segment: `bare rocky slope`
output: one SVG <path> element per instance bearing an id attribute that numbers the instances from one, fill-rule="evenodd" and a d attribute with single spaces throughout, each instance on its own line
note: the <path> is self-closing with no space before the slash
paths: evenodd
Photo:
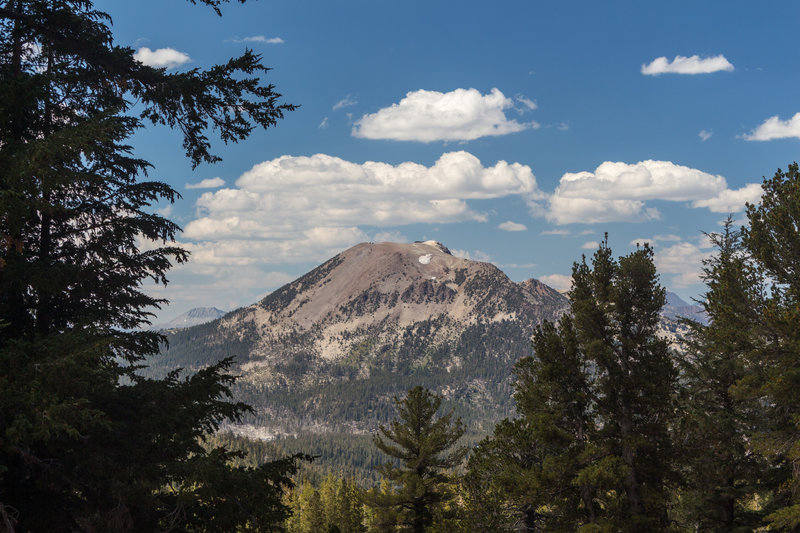
<path id="1" fill-rule="evenodd" d="M 431 241 L 410 244 L 364 243 L 354 246 L 252 305 L 233 312 L 213 322 L 169 333 L 169 346 L 156 361 L 155 371 L 178 367 L 193 370 L 227 356 L 236 356 L 236 373 L 242 375 L 236 387 L 236 396 L 254 406 L 257 413 L 237 431 L 261 437 L 309 433 L 368 433 L 393 416 L 391 398 L 418 384 L 440 393 L 477 434 L 490 430 L 496 421 L 511 412 L 511 373 L 514 362 L 531 353 L 530 338 L 538 322 L 557 319 L 567 308 L 567 299 L 555 290 L 533 279 L 517 284 L 492 264 L 454 257 L 442 244 Z"/>

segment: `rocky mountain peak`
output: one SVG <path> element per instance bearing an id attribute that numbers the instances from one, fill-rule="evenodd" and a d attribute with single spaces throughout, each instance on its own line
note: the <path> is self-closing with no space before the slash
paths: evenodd
<path id="1" fill-rule="evenodd" d="M 254 304 L 228 314 L 222 320 L 173 334 L 164 359 L 186 368 L 195 368 L 227 355 L 236 355 L 241 377 L 236 387 L 242 398 L 257 407 L 274 434 L 308 431 L 308 427 L 356 431 L 372 429 L 391 412 L 391 397 L 421 383 L 449 398 L 466 400 L 478 419 L 495 419 L 510 402 L 509 379 L 514 361 L 531 353 L 530 338 L 537 324 L 545 319 L 556 320 L 567 308 L 567 301 L 560 293 L 535 280 L 516 284 L 493 264 L 455 257 L 441 242 L 428 241 L 405 244 L 386 242 L 356 244 Z M 298 419 L 289 406 L 302 402 L 303 420 Z"/>
<path id="2" fill-rule="evenodd" d="M 564 305 L 563 297 L 550 288 L 533 280 L 521 285 L 515 283 L 492 264 L 454 257 L 445 246 L 435 240 L 408 244 L 389 243 L 361 243 L 341 253 L 300 278 L 275 291 L 256 304 L 226 320 L 229 327 L 249 321 L 257 329 L 265 331 L 260 337 L 274 339 L 290 331 L 315 332 L 317 353 L 329 360 L 344 357 L 360 336 L 354 333 L 366 328 L 381 336 L 438 315 L 461 325 L 515 319 L 545 302 L 559 306 L 559 312 Z"/>

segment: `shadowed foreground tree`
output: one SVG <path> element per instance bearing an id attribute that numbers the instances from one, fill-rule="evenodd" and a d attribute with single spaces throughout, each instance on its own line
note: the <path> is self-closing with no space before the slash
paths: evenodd
<path id="1" fill-rule="evenodd" d="M 367 495 L 367 503 L 377 509 L 375 527 L 397 525 L 417 533 L 422 533 L 433 524 L 435 514 L 452 495 L 446 488 L 447 476 L 445 471 L 461 464 L 467 449 L 454 447 L 465 431 L 460 419 L 452 420 L 453 412 L 437 417 L 442 398 L 419 386 L 408 391 L 407 396 L 401 400 L 394 398 L 398 419 L 391 422 L 389 427 L 381 426 L 375 438 L 375 445 L 382 451 L 398 461 L 380 466 L 380 473 L 397 487 L 395 491 L 378 491 L 374 489 Z M 392 524 L 381 523 L 383 518 L 391 518 Z M 387 509 L 389 513 L 381 513 L 380 509 Z"/>
<path id="2" fill-rule="evenodd" d="M 161 380 L 144 379 L 135 373 L 148 356 L 158 353 L 162 335 L 138 330 L 163 302 L 142 292 L 143 281 L 166 283 L 166 273 L 173 263 L 187 261 L 187 253 L 171 244 L 179 227 L 151 211 L 155 201 L 173 202 L 178 194 L 164 182 L 142 181 L 151 165 L 133 155 L 125 140 L 147 123 L 166 125 L 183 133 L 183 147 L 193 166 L 220 159 L 210 151 L 209 130 L 214 130 L 225 143 L 245 139 L 254 128 L 271 126 L 294 106 L 278 103 L 279 94 L 258 79 L 267 70 L 251 51 L 209 70 L 168 73 L 134 61 L 132 49 L 114 45 L 108 17 L 86 0 L 5 0 L 0 5 L 0 525 L 9 531 L 229 531 L 239 529 L 270 530 L 282 521 L 287 511 L 278 498 L 295 466 L 291 458 L 255 468 L 233 468 L 228 464 L 236 455 L 221 448 L 206 450 L 199 441 L 227 420 L 237 420 L 249 407 L 228 401 L 232 378 L 229 358 L 186 379 L 174 373 Z M 217 10 L 221 0 L 201 0 Z"/>

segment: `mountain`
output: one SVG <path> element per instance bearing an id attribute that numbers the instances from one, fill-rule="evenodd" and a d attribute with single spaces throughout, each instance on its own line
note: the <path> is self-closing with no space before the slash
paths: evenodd
<path id="1" fill-rule="evenodd" d="M 546 319 L 555 320 L 568 309 L 567 299 L 553 289 L 533 279 L 517 284 L 492 264 L 454 257 L 440 242 L 428 241 L 410 244 L 363 243 L 350 248 L 254 304 L 208 323 L 168 333 L 169 347 L 164 350 L 152 372 L 182 367 L 191 371 L 226 356 L 236 355 L 236 397 L 253 405 L 256 413 L 240 431 L 263 437 L 332 432 L 356 434 L 370 432 L 393 417 L 392 398 L 419 384 L 444 395 L 447 407 L 455 408 L 476 435 L 489 431 L 497 420 L 511 413 L 511 369 L 519 358 L 531 354 L 530 339 L 536 325 Z"/>
<path id="2" fill-rule="evenodd" d="M 676 293 L 666 291 L 666 303 L 662 311 L 662 315 L 668 318 L 676 320 L 683 318 L 691 319 L 706 325 L 708 324 L 708 317 L 703 307 L 695 304 L 690 304 L 681 299 Z"/>
<path id="3" fill-rule="evenodd" d="M 167 322 L 153 325 L 150 329 L 159 330 L 180 329 L 198 325 L 210 322 L 223 316 L 227 313 L 215 307 L 197 307 L 186 312 Z"/>

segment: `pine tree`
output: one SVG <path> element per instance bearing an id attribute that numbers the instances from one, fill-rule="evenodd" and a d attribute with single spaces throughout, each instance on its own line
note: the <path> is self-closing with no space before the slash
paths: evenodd
<path id="1" fill-rule="evenodd" d="M 319 491 L 323 509 L 323 515 L 327 524 L 339 524 L 340 520 L 339 506 L 337 504 L 337 498 L 338 480 L 331 471 L 327 476 L 319 487 Z"/>
<path id="2" fill-rule="evenodd" d="M 460 419 L 453 420 L 453 412 L 437 417 L 442 398 L 419 386 L 408 391 L 407 396 L 401 400 L 394 398 L 398 418 L 390 423 L 389 427 L 381 426 L 374 440 L 379 449 L 399 462 L 387 463 L 380 468 L 381 474 L 396 485 L 398 491 L 389 493 L 372 490 L 368 497 L 368 503 L 379 508 L 388 508 L 396 511 L 397 524 L 417 533 L 422 533 L 432 524 L 436 509 L 451 496 L 444 487 L 447 479 L 445 471 L 461 464 L 466 453 L 464 448 L 453 449 L 465 430 Z"/>
<path id="3" fill-rule="evenodd" d="M 481 444 L 471 458 L 466 481 L 502 494 L 522 530 L 559 531 L 660 531 L 668 528 L 666 481 L 673 475 L 669 427 L 672 420 L 676 374 L 666 341 L 658 337 L 659 312 L 664 302 L 664 290 L 659 285 L 651 249 L 647 246 L 615 261 L 605 239 L 588 266 L 585 258 L 573 266 L 573 284 L 569 295 L 572 312 L 557 324 L 543 323 L 534 336 L 535 357 L 523 359 L 516 366 L 515 396 L 519 418 L 498 424 L 493 435 Z"/>
<path id="4" fill-rule="evenodd" d="M 535 331 L 533 345 L 536 356 L 521 359 L 515 367 L 515 399 L 519 418 L 513 421 L 504 421 L 495 428 L 494 434 L 479 445 L 470 458 L 466 480 L 468 486 L 488 474 L 487 487 L 478 484 L 472 497 L 476 501 L 481 501 L 481 492 L 499 490 L 507 499 L 509 508 L 515 510 L 503 521 L 505 529 L 511 529 L 518 520 L 524 530 L 560 531 L 574 531 L 582 524 L 596 522 L 595 488 L 575 482 L 588 450 L 587 446 L 593 426 L 589 411 L 590 401 L 586 361 L 578 346 L 576 334 L 571 317 L 565 316 L 558 325 L 546 322 Z M 481 516 L 478 522 L 494 512 L 479 505 L 471 514 Z"/>
<path id="5" fill-rule="evenodd" d="M 540 487 L 544 458 L 544 454 L 530 425 L 522 417 L 514 420 L 504 420 L 497 424 L 492 435 L 479 443 L 471 452 L 464 477 L 466 520 L 470 530 L 506 532 L 525 530 L 535 531 L 542 524 L 540 511 L 547 502 L 542 503 Z"/>
<path id="6" fill-rule="evenodd" d="M 343 477 L 340 481 L 336 497 L 337 509 L 337 515 L 339 518 L 339 528 L 342 533 L 362 533 L 367 530 L 364 526 L 364 516 L 362 499 L 363 490 L 358 487 L 354 480 L 349 480 Z"/>
<path id="7" fill-rule="evenodd" d="M 727 532 L 755 529 L 760 523 L 761 517 L 752 504 L 757 494 L 766 494 L 764 483 L 769 477 L 769 469 L 766 463 L 751 451 L 750 441 L 763 413 L 758 402 L 735 394 L 735 388 L 748 374 L 747 360 L 756 348 L 757 328 L 763 308 L 764 284 L 761 274 L 745 252 L 741 240 L 741 232 L 734 229 L 729 217 L 721 234 L 710 234 L 709 238 L 716 248 L 716 254 L 704 263 L 703 278 L 708 288 L 702 303 L 709 319 L 709 325 L 692 322 L 686 355 L 682 360 L 682 384 L 681 417 L 678 435 L 686 485 L 680 499 L 686 515 L 683 519 L 691 526 L 704 530 Z"/>
<path id="8" fill-rule="evenodd" d="M 592 394 L 598 429 L 594 444 L 599 461 L 580 475 L 584 483 L 591 484 L 595 481 L 614 484 L 614 477 L 619 475 L 614 488 L 618 500 L 612 516 L 616 528 L 626 531 L 665 530 L 668 524 L 666 483 L 672 472 L 672 453 L 669 429 L 673 414 L 676 373 L 667 341 L 657 335 L 661 309 L 665 300 L 665 291 L 659 285 L 651 248 L 647 245 L 615 262 L 605 239 L 592 259 L 592 269 L 583 261 L 574 267 L 570 301 L 579 344 L 592 368 Z M 598 469 L 603 460 L 609 463 Z"/>
<path id="9" fill-rule="evenodd" d="M 797 163 L 791 163 L 785 172 L 779 169 L 772 178 L 764 180 L 760 205 L 747 205 L 748 228 L 743 229 L 743 242 L 746 249 L 771 283 L 761 318 L 753 324 L 758 329 L 752 339 L 758 344 L 748 361 L 749 373 L 739 384 L 738 391 L 743 397 L 755 399 L 767 408 L 762 415 L 762 426 L 753 437 L 754 449 L 769 460 L 778 479 L 774 481 L 775 498 L 772 503 L 777 508 L 767 517 L 771 530 L 794 531 L 800 529 L 800 390 L 800 170 Z"/>
<path id="10" fill-rule="evenodd" d="M 399 510 L 393 506 L 381 504 L 390 502 L 397 492 L 391 481 L 382 477 L 378 486 L 371 489 L 364 497 L 367 513 L 366 519 L 369 533 L 393 533 L 396 531 L 395 526 L 399 520 Z"/>
<path id="11" fill-rule="evenodd" d="M 107 16 L 85 0 L 8 0 L 0 6 L 0 425 L 0 516 L 7 527 L 39 531 L 172 529 L 226 531 L 238 528 L 270 529 L 286 517 L 279 495 L 294 467 L 294 460 L 279 461 L 254 469 L 228 466 L 238 456 L 223 449 L 205 450 L 200 440 L 226 420 L 236 420 L 248 409 L 244 404 L 228 402 L 231 360 L 224 360 L 186 379 L 174 373 L 162 380 L 143 379 L 135 372 L 147 357 L 158 352 L 162 336 L 138 330 L 162 302 L 141 290 L 144 280 L 164 283 L 171 264 L 187 261 L 188 253 L 172 245 L 178 226 L 150 211 L 154 201 L 174 201 L 179 195 L 163 182 L 138 180 L 148 174 L 150 164 L 134 156 L 126 140 L 147 122 L 177 128 L 184 136 L 184 149 L 193 166 L 217 161 L 206 134 L 213 128 L 226 143 L 245 139 L 255 126 L 271 127 L 292 106 L 278 103 L 279 95 L 257 79 L 266 70 L 251 51 L 209 70 L 171 73 L 135 62 L 132 50 L 114 45 Z M 218 10 L 222 0 L 200 0 Z"/>

